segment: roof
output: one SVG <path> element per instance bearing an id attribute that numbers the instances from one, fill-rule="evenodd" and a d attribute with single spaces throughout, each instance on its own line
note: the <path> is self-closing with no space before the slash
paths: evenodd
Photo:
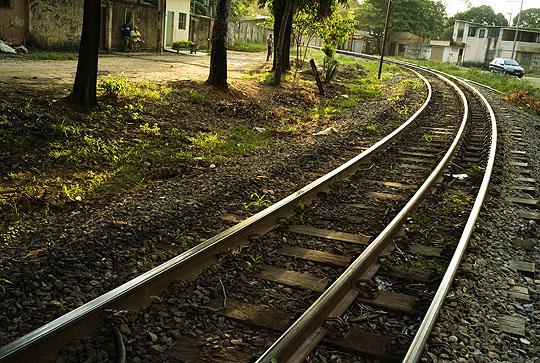
<path id="1" fill-rule="evenodd" d="M 468 24 L 480 27 L 495 28 L 497 28 L 505 30 L 515 30 L 515 27 L 505 26 L 500 26 L 488 25 L 477 23 L 472 22 L 464 20 L 460 20 L 456 19 L 455 22 L 467 23 Z M 520 32 L 521 31 L 528 31 L 538 33 L 540 33 L 540 29 L 538 28 L 533 28 L 519 27 Z"/>

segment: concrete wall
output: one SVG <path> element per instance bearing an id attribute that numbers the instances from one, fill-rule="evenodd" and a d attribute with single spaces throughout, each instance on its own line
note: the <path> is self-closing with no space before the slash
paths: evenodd
<path id="1" fill-rule="evenodd" d="M 167 23 L 168 12 L 173 12 L 173 29 L 172 42 L 179 41 L 186 41 L 189 39 L 190 17 L 190 0 L 167 0 L 166 4 L 165 23 L 166 25 Z M 185 29 L 179 29 L 179 13 L 185 14 Z"/>
<path id="2" fill-rule="evenodd" d="M 30 41 L 32 45 L 42 49 L 55 49 L 78 50 L 81 36 L 84 9 L 82 0 L 29 0 L 29 25 Z M 155 50 L 158 46 L 157 31 L 158 23 L 157 6 L 150 4 L 141 3 L 131 0 L 123 1 L 102 1 L 102 9 L 101 50 L 122 50 L 121 27 L 126 21 L 126 14 L 131 13 L 132 25 L 137 25 L 145 43 L 143 48 Z"/>
<path id="3" fill-rule="evenodd" d="M 29 0 L 29 22 L 30 44 L 39 48 L 46 49 L 78 49 L 82 30 L 83 10 L 83 0 Z"/>
<path id="4" fill-rule="evenodd" d="M 427 60 L 430 58 L 431 50 L 431 45 L 423 44 L 407 44 L 405 50 L 405 57 L 408 58 L 416 59 Z"/>
<path id="5" fill-rule="evenodd" d="M 191 21 L 190 30 L 190 35 L 189 40 L 193 41 L 197 45 L 202 49 L 211 49 L 211 33 L 213 25 L 213 20 L 209 17 L 197 15 L 192 14 L 190 17 Z"/>
<path id="6" fill-rule="evenodd" d="M 540 54 L 536 54 L 531 57 L 530 71 L 540 71 Z"/>
<path id="7" fill-rule="evenodd" d="M 13 8 L 1 8 L 0 13 L 0 38 L 6 38 L 9 43 L 16 45 L 25 44 L 28 39 L 28 5 L 26 0 L 13 0 Z"/>
<path id="8" fill-rule="evenodd" d="M 139 31 L 141 32 L 142 38 L 145 42 L 143 49 L 155 50 L 158 49 L 158 10 L 156 6 L 115 1 L 112 6 L 112 14 L 111 37 L 112 41 L 111 46 L 111 50 L 121 50 L 122 48 L 121 26 L 126 22 L 126 15 L 131 13 L 132 26 L 138 26 Z"/>
<path id="9" fill-rule="evenodd" d="M 233 21 L 229 21 L 228 28 L 228 44 L 233 45 L 237 43 L 246 43 L 265 42 L 269 34 L 273 33 L 273 28 L 269 27 L 262 26 L 263 19 L 257 19 L 255 20 Z"/>

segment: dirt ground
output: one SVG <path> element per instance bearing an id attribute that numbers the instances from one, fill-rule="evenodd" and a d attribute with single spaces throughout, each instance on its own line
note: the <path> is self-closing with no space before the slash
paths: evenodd
<path id="1" fill-rule="evenodd" d="M 105 76 L 123 74 L 130 80 L 143 80 L 157 82 L 186 79 L 194 79 L 203 80 L 208 77 L 210 58 L 209 54 L 199 52 L 195 55 L 167 53 L 160 54 L 150 53 L 118 53 L 110 55 L 100 55 L 98 65 L 98 81 Z M 14 82 L 22 85 L 65 84 L 72 84 L 75 78 L 77 64 L 77 60 L 57 61 L 52 60 L 36 61 L 25 61 L 18 57 L 8 57 L 0 60 L 0 82 L 4 84 L 10 84 Z M 229 80 L 233 82 L 244 72 L 255 65 L 265 61 L 265 53 L 244 53 L 228 51 L 228 72 Z"/>

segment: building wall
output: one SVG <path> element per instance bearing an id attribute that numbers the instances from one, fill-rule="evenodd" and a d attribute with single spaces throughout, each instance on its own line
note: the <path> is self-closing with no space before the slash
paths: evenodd
<path id="1" fill-rule="evenodd" d="M 430 58 L 431 50 L 431 45 L 423 44 L 407 44 L 405 50 L 405 57 L 408 58 L 427 60 Z"/>
<path id="2" fill-rule="evenodd" d="M 179 41 L 186 41 L 189 39 L 190 15 L 190 0 L 168 0 L 166 4 L 165 24 L 167 24 L 167 18 L 170 14 L 168 12 L 173 11 L 173 31 L 172 42 Z M 179 14 L 181 13 L 185 14 L 185 29 L 179 29 Z M 164 30 L 166 33 L 167 29 Z"/>
<path id="3" fill-rule="evenodd" d="M 29 31 L 31 44 L 42 49 L 55 49 L 78 50 L 81 36 L 84 9 L 82 0 L 29 0 Z M 144 49 L 158 49 L 157 29 L 158 25 L 157 6 L 127 0 L 123 2 L 119 1 L 112 2 L 102 1 L 102 16 L 106 17 L 102 19 L 101 50 L 122 50 L 121 27 L 126 21 L 126 11 L 130 12 L 133 25 L 137 25 L 145 42 Z"/>
<path id="4" fill-rule="evenodd" d="M 126 16 L 131 15 L 132 26 L 137 26 L 144 42 L 143 49 L 147 49 L 154 50 L 158 49 L 158 10 L 156 6 L 147 5 L 128 2 L 126 3 L 115 1 L 112 7 L 112 15 L 111 36 L 112 42 L 111 46 L 112 50 L 122 50 L 121 26 L 127 21 Z"/>
<path id="5" fill-rule="evenodd" d="M 30 43 L 34 46 L 44 49 L 78 49 L 82 30 L 83 12 L 83 0 L 29 0 L 29 23 Z"/>
<path id="6" fill-rule="evenodd" d="M 263 19 L 259 19 L 255 20 L 235 21 L 229 21 L 228 26 L 228 44 L 233 45 L 237 43 L 246 43 L 265 42 L 269 35 L 269 34 L 273 33 L 273 28 L 264 26 L 262 25 Z"/>
<path id="7" fill-rule="evenodd" d="M 16 45 L 25 44 L 28 39 L 28 8 L 26 0 L 13 0 L 13 8 L 0 8 L 0 37 L 5 37 L 9 43 Z"/>
<path id="8" fill-rule="evenodd" d="M 531 58 L 530 71 L 540 71 L 540 54 L 534 54 Z"/>
<path id="9" fill-rule="evenodd" d="M 199 48 L 204 49 L 211 49 L 211 33 L 213 25 L 213 20 L 209 17 L 191 14 L 190 19 L 190 35 L 189 40 L 193 41 Z"/>

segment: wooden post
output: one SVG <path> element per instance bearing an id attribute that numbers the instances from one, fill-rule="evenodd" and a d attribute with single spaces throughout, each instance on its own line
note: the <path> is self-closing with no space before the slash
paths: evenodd
<path id="1" fill-rule="evenodd" d="M 316 81 L 320 94 L 324 96 L 324 90 L 319 75 L 315 62 L 312 58 L 310 61 L 310 64 L 314 73 Z"/>

